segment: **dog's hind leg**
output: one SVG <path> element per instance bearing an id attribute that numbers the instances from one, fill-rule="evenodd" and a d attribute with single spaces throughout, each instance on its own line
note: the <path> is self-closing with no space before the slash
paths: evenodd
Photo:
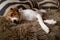
<path id="1" fill-rule="evenodd" d="M 41 26 L 42 29 L 47 33 L 49 33 L 49 27 L 48 29 L 47 25 L 45 25 L 41 16 L 42 15 L 37 14 L 38 21 Z"/>

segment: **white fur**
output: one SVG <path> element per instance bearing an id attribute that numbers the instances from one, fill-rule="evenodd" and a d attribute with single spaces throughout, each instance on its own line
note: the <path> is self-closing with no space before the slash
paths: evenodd
<path id="1" fill-rule="evenodd" d="M 18 21 L 18 18 L 14 17 L 10 19 L 12 20 L 13 23 L 14 20 Z"/>
<path id="2" fill-rule="evenodd" d="M 38 10 L 43 13 L 46 13 L 47 11 L 43 9 Z"/>
<path id="3" fill-rule="evenodd" d="M 41 15 L 34 11 L 29 9 L 24 10 L 20 11 L 23 12 L 21 14 L 26 18 L 24 19 L 31 21 L 37 18 L 39 20 L 37 20 L 41 26 L 42 29 L 47 33 L 49 33 L 49 29 L 44 23 L 42 19 Z"/>
<path id="4" fill-rule="evenodd" d="M 54 20 L 52 19 L 50 20 L 44 20 L 45 23 L 54 25 L 54 24 L 58 23 Z"/>

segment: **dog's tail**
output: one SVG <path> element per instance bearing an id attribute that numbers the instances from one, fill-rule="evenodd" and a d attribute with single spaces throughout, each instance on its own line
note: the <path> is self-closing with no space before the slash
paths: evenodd
<path id="1" fill-rule="evenodd" d="M 40 14 L 36 14 L 38 15 L 36 16 L 41 27 L 46 33 L 49 33 L 49 29 L 44 23 Z"/>

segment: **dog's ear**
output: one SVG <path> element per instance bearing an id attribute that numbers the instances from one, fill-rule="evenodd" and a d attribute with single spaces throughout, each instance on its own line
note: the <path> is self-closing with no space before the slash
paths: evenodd
<path id="1" fill-rule="evenodd" d="M 10 8 L 10 10 L 13 10 L 13 8 Z"/>
<path id="2" fill-rule="evenodd" d="M 18 11 L 20 10 L 16 9 L 17 12 L 20 12 Z"/>
<path id="3" fill-rule="evenodd" d="M 14 11 L 15 9 L 18 13 L 19 11 L 17 7 L 16 7 L 14 7 Z"/>

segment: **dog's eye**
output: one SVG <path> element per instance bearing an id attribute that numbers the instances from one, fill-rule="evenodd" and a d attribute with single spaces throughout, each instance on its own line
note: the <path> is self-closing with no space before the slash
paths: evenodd
<path id="1" fill-rule="evenodd" d="M 12 12 L 11 16 L 17 15 L 13 13 Z"/>
<path id="2" fill-rule="evenodd" d="M 13 14 L 10 15 L 13 16 Z"/>
<path id="3" fill-rule="evenodd" d="M 11 16 L 14 16 L 14 13 L 12 13 Z"/>

